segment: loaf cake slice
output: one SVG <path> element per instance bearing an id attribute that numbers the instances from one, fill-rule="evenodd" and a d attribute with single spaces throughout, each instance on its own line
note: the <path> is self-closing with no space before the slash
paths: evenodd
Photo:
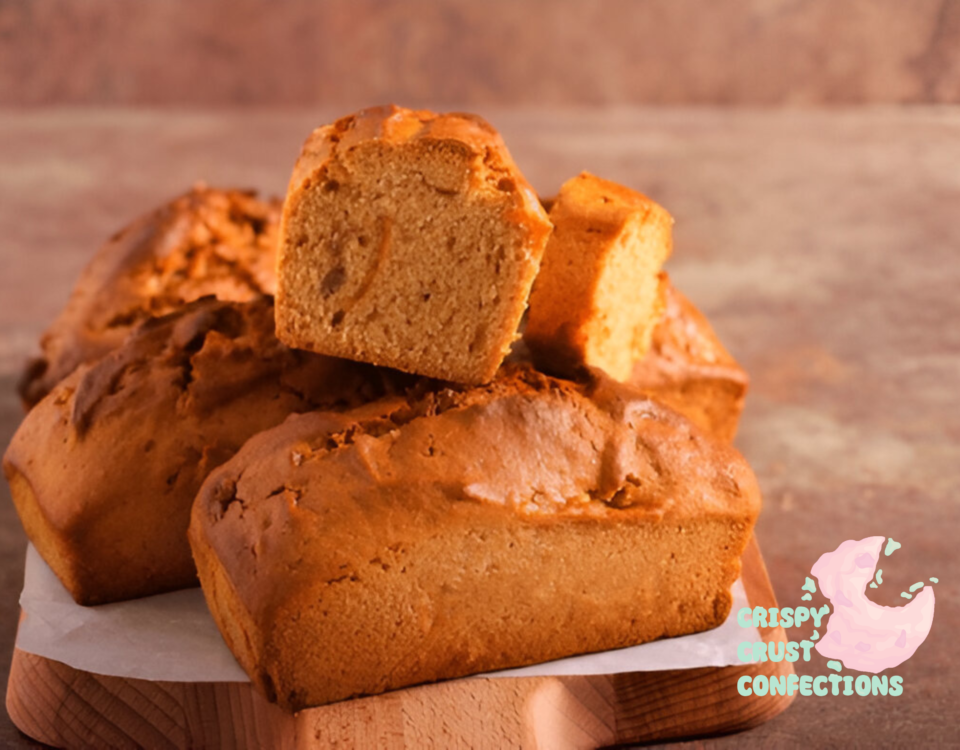
<path id="1" fill-rule="evenodd" d="M 170 312 L 187 303 L 209 294 L 229 301 L 247 301 L 262 293 L 274 293 L 276 249 L 280 202 L 259 200 L 251 191 L 219 190 L 197 184 L 192 190 L 138 219 L 112 237 L 95 255 L 77 282 L 68 303 L 41 339 L 42 356 L 31 361 L 18 386 L 25 409 L 33 406 L 79 365 L 94 361 L 121 344 L 133 327 L 148 318 Z"/>
<path id="2" fill-rule="evenodd" d="M 235 457 L 208 476 L 194 506 L 189 535 L 206 599 L 225 639 L 258 688 L 270 699 L 291 710 L 426 682 L 528 664 L 705 630 L 723 623 L 731 606 L 730 590 L 760 507 L 758 488 L 749 467 L 733 448 L 708 438 L 679 415 L 601 374 L 583 385 L 544 376 L 525 366 L 506 365 L 489 386 L 435 389 L 337 414 L 319 411 L 296 416 L 250 440 Z"/>
<path id="3" fill-rule="evenodd" d="M 651 346 L 647 354 L 634 364 L 629 382 L 657 400 L 682 414 L 703 430 L 721 440 L 729 442 L 734 439 L 749 383 L 748 375 L 723 345 L 705 316 L 673 284 L 667 283 L 664 290 L 664 310 L 652 336 Z"/>
<path id="4" fill-rule="evenodd" d="M 585 172 L 565 183 L 551 205 L 549 217 L 554 226 L 531 297 L 524 338 L 538 364 L 553 371 L 569 372 L 579 366 L 599 367 L 618 380 L 628 380 L 635 362 L 646 353 L 663 305 L 664 280 L 659 271 L 672 250 L 672 218 L 663 208 L 642 194 Z"/>
<path id="5" fill-rule="evenodd" d="M 440 115 L 390 106 L 365 110 L 317 130 L 307 140 L 293 172 L 283 210 L 278 261 L 277 334 L 289 346 L 464 383 L 481 383 L 491 380 L 515 337 L 550 229 L 545 213 L 494 129 L 477 116 L 457 114 Z"/>
<path id="6" fill-rule="evenodd" d="M 80 366 L 28 413 L 3 457 L 3 470 L 27 535 L 79 604 L 99 604 L 198 585 L 186 535 L 191 504 L 207 472 L 232 456 L 251 435 L 282 422 L 290 413 L 320 408 L 348 408 L 382 396 L 397 382 L 409 377 L 348 361 L 288 349 L 275 339 L 271 298 L 259 298 L 247 303 L 228 303 L 206 298 L 136 328 L 126 343 L 92 365 Z"/>

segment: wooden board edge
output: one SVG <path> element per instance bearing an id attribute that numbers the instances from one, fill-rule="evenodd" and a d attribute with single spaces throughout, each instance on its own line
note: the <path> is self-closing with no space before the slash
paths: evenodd
<path id="1" fill-rule="evenodd" d="M 54 747 L 265 747 L 307 749 L 335 744 L 397 748 L 420 746 L 433 739 L 454 747 L 470 736 L 482 746 L 496 747 L 506 743 L 528 747 L 590 748 L 716 735 L 744 730 L 769 720 L 787 708 L 793 697 L 777 696 L 742 698 L 735 687 L 741 675 L 792 675 L 792 664 L 769 662 L 728 667 L 587 677 L 493 678 L 432 684 L 317 708 L 290 715 L 265 700 L 249 683 L 168 683 L 95 675 L 15 648 L 6 697 L 7 710 L 14 723 L 26 735 Z M 743 557 L 743 581 L 751 606 L 777 606 L 758 545 L 752 538 Z M 764 640 L 786 639 L 782 627 L 762 630 Z"/>

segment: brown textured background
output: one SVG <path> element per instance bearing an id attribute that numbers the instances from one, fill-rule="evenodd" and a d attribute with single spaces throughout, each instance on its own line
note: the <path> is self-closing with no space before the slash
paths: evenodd
<path id="1" fill-rule="evenodd" d="M 265 2 L 252 0 L 82 0 L 0 0 L 0 106 L 64 104 L 195 106 L 258 105 L 334 105 L 347 110 L 389 101 L 413 105 L 432 105 L 755 104 L 943 103 L 960 101 L 960 0 L 405 0 L 350 0 Z"/>

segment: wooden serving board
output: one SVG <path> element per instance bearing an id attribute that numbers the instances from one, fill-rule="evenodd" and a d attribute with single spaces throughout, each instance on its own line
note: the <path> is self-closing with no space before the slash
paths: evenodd
<path id="1" fill-rule="evenodd" d="M 5 704 L 13 721 L 26 735 L 50 745 L 65 748 L 228 748 L 232 749 L 395 748 L 590 748 L 728 733 L 751 728 L 783 712 L 793 699 L 785 696 L 740 697 L 736 680 L 744 674 L 789 675 L 795 670 L 785 661 L 725 667 L 594 676 L 469 679 L 426 685 L 288 714 L 263 698 L 249 683 L 190 683 L 160 682 L 96 675 L 15 648 Z M 752 539 L 743 557 L 742 579 L 751 606 L 774 607 L 776 602 L 758 546 Z M 764 641 L 787 640 L 782 627 L 760 629 Z"/>

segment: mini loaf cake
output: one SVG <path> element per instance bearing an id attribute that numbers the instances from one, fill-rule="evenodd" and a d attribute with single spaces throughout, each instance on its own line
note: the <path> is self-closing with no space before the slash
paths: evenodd
<path id="1" fill-rule="evenodd" d="M 280 202 L 258 200 L 252 192 L 214 189 L 199 185 L 184 195 L 133 222 L 104 245 L 83 272 L 65 308 L 41 339 L 43 356 L 30 362 L 18 388 L 25 407 L 30 408 L 79 365 L 94 361 L 121 344 L 133 326 L 147 318 L 171 312 L 183 304 L 211 294 L 223 300 L 246 301 L 262 293 L 274 293 L 276 246 Z"/>
<path id="2" fill-rule="evenodd" d="M 619 381 L 629 379 L 634 363 L 646 353 L 663 305 L 664 282 L 659 270 L 672 250 L 672 218 L 662 207 L 639 193 L 584 172 L 565 183 L 551 205 L 549 217 L 554 226 L 530 300 L 530 307 L 524 338 L 536 361 L 555 371 L 569 371 L 582 365 L 600 368 Z"/>
<path id="3" fill-rule="evenodd" d="M 723 346 L 705 316 L 680 292 L 669 283 L 665 286 L 664 311 L 652 337 L 651 347 L 646 356 L 635 363 L 629 382 L 654 398 L 682 414 L 699 427 L 720 440 L 732 441 L 735 436 L 749 382 L 748 375 Z"/>
<path id="4" fill-rule="evenodd" d="M 198 584 L 186 537 L 190 506 L 207 472 L 232 456 L 251 435 L 282 422 L 290 413 L 318 408 L 347 408 L 382 396 L 399 375 L 356 363 L 288 349 L 273 336 L 273 300 L 263 297 L 247 303 L 228 303 L 206 298 L 136 328 L 125 344 L 91 366 L 80 366 L 26 416 L 5 454 L 2 466 L 27 535 L 79 604 L 96 604 L 143 596 Z"/>
<path id="5" fill-rule="evenodd" d="M 679 415 L 599 373 L 594 381 L 581 385 L 544 376 L 527 367 L 506 365 L 491 385 L 434 389 L 340 413 L 319 411 L 295 416 L 250 440 L 235 457 L 208 476 L 194 506 L 189 535 L 207 602 L 229 646 L 261 691 L 290 710 L 431 681 L 523 665 L 701 631 L 719 625 L 727 616 L 742 554 L 761 506 L 757 486 L 749 467 L 733 448 L 708 438 Z"/>
<path id="6" fill-rule="evenodd" d="M 366 110 L 316 130 L 306 142 L 294 170 L 283 209 L 278 261 L 277 334 L 287 345 L 459 382 L 480 383 L 491 380 L 513 341 L 551 228 L 534 192 L 517 169 L 495 129 L 476 116 L 415 111 L 390 106 Z"/>

